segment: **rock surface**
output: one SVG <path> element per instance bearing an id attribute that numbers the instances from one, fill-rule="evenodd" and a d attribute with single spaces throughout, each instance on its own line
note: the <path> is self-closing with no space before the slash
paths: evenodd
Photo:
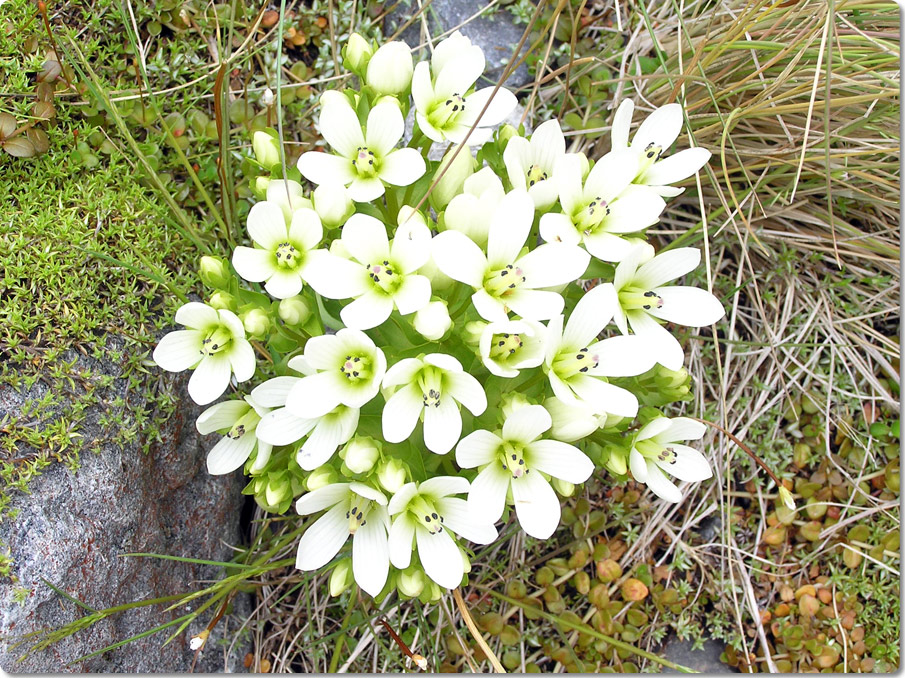
<path id="1" fill-rule="evenodd" d="M 503 72 L 523 34 L 525 26 L 514 24 L 512 15 L 503 7 L 495 7 L 489 16 L 480 16 L 468 21 L 488 5 L 485 0 L 433 0 L 424 13 L 398 37 L 414 49 L 426 41 L 426 36 L 422 35 L 423 23 L 420 17 L 425 17 L 432 41 L 437 42 L 442 34 L 466 22 L 459 30 L 474 43 L 484 50 L 486 61 L 485 73 L 478 81 L 477 88 L 495 84 Z M 401 0 L 395 10 L 389 14 L 385 22 L 384 35 L 391 36 L 419 10 L 419 4 L 413 0 Z M 511 89 L 516 89 L 533 81 L 525 64 L 521 64 L 504 83 Z M 527 51 L 527 42 L 522 51 Z"/>
<path id="2" fill-rule="evenodd" d="M 213 560 L 229 560 L 229 544 L 240 543 L 241 477 L 236 474 L 226 477 L 209 476 L 204 465 L 205 449 L 193 425 L 200 408 L 187 401 L 180 404 L 148 454 L 142 452 L 139 438 L 126 446 L 113 441 L 109 428 L 100 424 L 107 397 L 131 398 L 128 381 L 113 362 L 98 361 L 71 350 L 64 358 L 76 361 L 72 373 L 86 368 L 115 377 L 80 433 L 101 444 L 80 455 L 80 468 L 73 472 L 60 463 L 53 464 L 29 483 L 30 494 L 18 494 L 0 525 L 0 541 L 13 560 L 12 580 L 0 580 L 0 667 L 9 672 L 182 672 L 190 669 L 194 654 L 189 648 L 189 639 L 209 622 L 215 611 L 206 611 L 189 630 L 164 648 L 163 644 L 172 628 L 71 666 L 73 660 L 185 614 L 183 610 L 165 611 L 165 605 L 130 610 L 107 619 L 17 663 L 24 646 L 14 646 L 27 633 L 56 629 L 87 613 L 43 584 L 44 579 L 95 609 L 195 590 L 200 580 L 222 577 L 217 568 L 149 558 L 121 557 L 126 552 L 144 552 Z M 217 639 L 238 626 L 228 614 L 218 625 L 194 670 L 202 672 L 241 670 L 245 647 L 240 644 L 225 657 L 226 645 L 218 645 Z M 0 385 L 0 422 L 23 411 L 24 404 L 42 396 L 50 386 L 40 380 L 30 388 L 16 389 Z M 154 372 L 143 376 L 142 388 L 167 388 L 184 398 L 186 375 L 175 378 Z M 233 605 L 237 613 L 248 610 L 248 600 L 238 598 Z M 108 339 L 108 347 L 116 348 L 117 339 Z"/>
<path id="3" fill-rule="evenodd" d="M 658 652 L 660 656 L 682 666 L 707 674 L 736 673 L 735 669 L 721 662 L 720 656 L 724 649 L 724 643 L 711 639 L 704 640 L 702 649 L 694 649 L 692 640 L 680 640 L 674 636 L 670 636 Z M 662 673 L 676 674 L 681 672 L 670 668 L 662 667 Z"/>

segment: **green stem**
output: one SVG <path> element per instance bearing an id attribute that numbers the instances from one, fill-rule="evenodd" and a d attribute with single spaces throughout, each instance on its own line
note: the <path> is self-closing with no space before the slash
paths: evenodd
<path id="1" fill-rule="evenodd" d="M 357 598 L 355 588 L 352 589 L 350 596 L 349 604 L 341 623 L 340 635 L 338 636 L 328 670 L 329 674 L 336 674 L 341 653 L 347 637 L 346 631 L 348 628 L 348 623 Z"/>

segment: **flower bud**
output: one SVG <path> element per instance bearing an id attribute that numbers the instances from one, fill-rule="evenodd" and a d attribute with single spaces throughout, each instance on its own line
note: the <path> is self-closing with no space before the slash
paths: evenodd
<path id="1" fill-rule="evenodd" d="M 504 395 L 501 400 L 501 410 L 505 418 L 509 418 L 515 411 L 531 404 L 524 394 L 517 392 L 511 392 Z"/>
<path id="2" fill-rule="evenodd" d="M 475 161 L 468 147 L 462 148 L 453 159 L 453 156 L 459 146 L 451 145 L 443 157 L 439 167 L 434 176 L 434 180 L 443 173 L 439 181 L 431 193 L 429 199 L 431 205 L 437 213 L 441 212 L 457 194 L 462 192 L 465 182 L 475 171 Z"/>
<path id="3" fill-rule="evenodd" d="M 373 48 L 362 36 L 357 33 L 352 33 L 342 51 L 344 66 L 349 70 L 359 75 L 363 74 L 373 54 Z"/>
<path id="4" fill-rule="evenodd" d="M 420 595 L 424 589 L 426 582 L 426 578 L 422 568 L 412 565 L 404 571 L 399 572 L 396 581 L 396 585 L 399 592 L 403 595 L 410 598 L 414 598 Z"/>
<path id="5" fill-rule="evenodd" d="M 605 465 L 609 471 L 616 475 L 625 475 L 627 471 L 627 451 L 620 447 L 613 445 L 608 445 L 604 452 L 607 458 Z"/>
<path id="6" fill-rule="evenodd" d="M 252 138 L 252 144 L 254 153 L 257 160 L 263 167 L 269 171 L 273 166 L 280 163 L 280 156 L 279 141 L 275 131 L 271 129 L 264 131 L 255 131 Z"/>
<path id="7" fill-rule="evenodd" d="M 304 324 L 311 315 L 311 311 L 307 302 L 300 296 L 296 296 L 280 300 L 278 311 L 280 317 L 286 325 L 297 326 Z"/>
<path id="8" fill-rule="evenodd" d="M 416 330 L 427 339 L 434 341 L 438 340 L 449 330 L 452 325 L 446 302 L 442 301 L 432 301 L 416 312 L 414 318 L 413 323 Z"/>
<path id="9" fill-rule="evenodd" d="M 552 480 L 552 484 L 557 493 L 564 497 L 569 497 L 575 492 L 575 485 L 567 481 L 554 477 Z"/>
<path id="10" fill-rule="evenodd" d="M 268 313 L 258 308 L 254 308 L 240 315 L 245 330 L 251 339 L 262 339 L 266 334 L 270 328 L 270 318 Z"/>
<path id="11" fill-rule="evenodd" d="M 485 328 L 488 324 L 487 322 L 480 320 L 466 322 L 462 336 L 463 341 L 477 351 Z"/>
<path id="12" fill-rule="evenodd" d="M 518 130 L 513 125 L 506 123 L 499 128 L 497 135 L 499 143 L 499 151 L 502 153 L 509 141 L 512 137 L 519 136 Z"/>
<path id="13" fill-rule="evenodd" d="M 366 84 L 379 94 L 396 96 L 405 92 L 410 86 L 413 73 L 413 63 L 411 51 L 406 43 L 398 41 L 392 41 L 381 46 L 373 55 L 367 64 L 366 77 Z"/>
<path id="14" fill-rule="evenodd" d="M 402 462 L 394 458 L 389 458 L 379 465 L 377 471 L 377 478 L 382 487 L 391 493 L 395 493 L 405 484 L 406 478 L 406 469 Z"/>
<path id="15" fill-rule="evenodd" d="M 307 478 L 305 484 L 308 491 L 313 491 L 327 485 L 332 484 L 337 481 L 337 475 L 335 471 L 331 466 L 323 465 L 310 473 Z"/>
<path id="16" fill-rule="evenodd" d="M 779 498 L 783 503 L 790 511 L 794 511 L 796 507 L 794 499 L 790 491 L 784 486 L 779 486 Z"/>
<path id="17" fill-rule="evenodd" d="M 273 105 L 275 101 L 275 96 L 273 91 L 268 86 L 262 93 L 262 102 L 267 108 Z"/>
<path id="18" fill-rule="evenodd" d="M 223 289 L 227 288 L 232 277 L 227 262 L 221 258 L 206 255 L 201 257 L 199 268 L 199 276 L 204 283 L 208 286 L 215 289 Z"/>
<path id="19" fill-rule="evenodd" d="M 250 185 L 251 190 L 254 196 L 260 200 L 266 199 L 267 191 L 272 179 L 267 176 L 259 176 L 254 178 Z"/>
<path id="20" fill-rule="evenodd" d="M 278 204 L 283 211 L 287 226 L 291 223 L 293 213 L 297 210 L 303 208 L 312 208 L 313 206 L 310 200 L 303 197 L 303 188 L 300 183 L 292 180 L 277 180 L 275 179 L 270 181 L 267 187 L 266 200 Z"/>
<path id="21" fill-rule="evenodd" d="M 588 407 L 581 402 L 567 403 L 555 397 L 545 399 L 543 405 L 551 415 L 552 421 L 551 434 L 553 438 L 566 442 L 572 442 L 584 438 L 598 429 L 601 420 L 606 421 L 606 416 L 598 416 Z"/>
<path id="22" fill-rule="evenodd" d="M 354 473 L 365 473 L 371 470 L 378 458 L 380 451 L 376 443 L 373 438 L 361 436 L 356 436 L 347 444 L 341 456 L 344 460 L 347 467 Z"/>
<path id="23" fill-rule="evenodd" d="M 349 588 L 354 581 L 354 577 L 352 569 L 352 558 L 344 558 L 337 563 L 332 572 L 329 582 L 329 591 L 331 597 L 337 597 Z"/>
<path id="24" fill-rule="evenodd" d="M 314 190 L 313 197 L 314 208 L 325 227 L 331 228 L 341 226 L 354 212 L 354 205 L 344 185 L 337 183 L 322 183 Z"/>
<path id="25" fill-rule="evenodd" d="M 230 310 L 234 312 L 237 308 L 237 301 L 234 296 L 227 292 L 221 291 L 217 291 L 209 298 L 208 305 L 218 310 Z"/>
<path id="26" fill-rule="evenodd" d="M 273 507 L 277 507 L 287 499 L 292 499 L 291 479 L 286 471 L 278 473 L 270 474 L 267 479 L 263 498 L 267 506 Z"/>

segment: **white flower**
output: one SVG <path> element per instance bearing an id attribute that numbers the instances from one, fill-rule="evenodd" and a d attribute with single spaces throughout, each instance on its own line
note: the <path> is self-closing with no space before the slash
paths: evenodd
<path id="1" fill-rule="evenodd" d="M 533 223 L 534 204 L 527 192 L 516 190 L 506 195 L 500 202 L 492 216 L 486 253 L 472 240 L 458 231 L 445 231 L 434 238 L 432 252 L 435 263 L 446 275 L 475 288 L 472 301 L 479 314 L 488 321 L 506 321 L 510 310 L 528 320 L 543 320 L 551 318 L 562 311 L 565 302 L 558 292 L 540 289 L 563 285 L 579 278 L 586 270 L 590 257 L 578 246 L 561 243 L 549 243 L 522 254 Z"/>
<path id="2" fill-rule="evenodd" d="M 690 176 L 702 168 L 711 157 L 710 151 L 699 147 L 689 148 L 661 160 L 661 156 L 675 141 L 681 130 L 683 119 L 682 106 L 674 103 L 658 108 L 642 122 L 629 145 L 629 132 L 634 106 L 633 101 L 626 99 L 619 107 L 614 117 L 611 134 L 613 149 L 629 149 L 638 160 L 637 169 L 632 178 L 634 183 L 650 186 L 662 196 L 676 196 L 685 189 L 668 186 Z"/>
<path id="3" fill-rule="evenodd" d="M 606 423 L 607 418 L 605 414 L 601 414 L 581 401 L 563 401 L 556 397 L 547 397 L 543 403 L 543 407 L 550 413 L 552 421 L 551 436 L 556 439 L 566 442 L 572 442 L 585 438 Z"/>
<path id="4" fill-rule="evenodd" d="M 423 416 L 423 435 L 425 444 L 429 450 L 438 454 L 448 453 L 459 439 L 462 427 L 459 402 L 476 416 L 484 412 L 487 405 L 486 396 L 478 380 L 465 372 L 458 360 L 448 355 L 436 353 L 419 358 L 404 359 L 390 367 L 383 380 L 384 390 L 397 389 L 387 399 L 382 416 L 383 434 L 387 442 L 397 443 L 407 439 Z"/>
<path id="5" fill-rule="evenodd" d="M 436 583 L 447 588 L 454 588 L 459 585 L 465 570 L 462 555 L 449 531 L 476 543 L 485 544 L 492 542 L 497 537 L 497 531 L 486 517 L 474 514 L 469 508 L 465 500 L 449 496 L 467 492 L 469 488 L 468 480 L 460 477 L 438 476 L 419 484 L 408 483 L 395 493 L 389 504 L 389 514 L 394 517 L 389 536 L 390 560 L 395 567 L 401 570 L 408 568 L 411 562 L 414 540 L 424 572 Z"/>
<path id="6" fill-rule="evenodd" d="M 618 377 L 638 375 L 650 369 L 656 361 L 656 355 L 642 338 L 621 336 L 598 341 L 597 337 L 612 318 L 617 302 L 612 284 L 602 284 L 586 293 L 577 304 L 564 328 L 562 315 L 557 315 L 548 324 L 546 347 L 545 366 L 554 394 L 568 404 L 579 400 L 598 413 L 604 412 L 632 418 L 637 412 L 638 404 L 636 396 L 627 390 L 608 383 L 604 377 Z"/>
<path id="7" fill-rule="evenodd" d="M 692 447 L 680 443 L 676 441 L 701 439 L 706 430 L 706 425 L 689 418 L 676 418 L 656 417 L 637 432 L 629 458 L 629 463 L 632 475 L 637 482 L 645 483 L 655 494 L 669 502 L 678 503 L 682 498 L 682 494 L 663 472 L 665 471 L 680 480 L 691 482 L 701 481 L 712 477 L 712 470 L 703 455 Z"/>
<path id="8" fill-rule="evenodd" d="M 153 361 L 165 371 L 178 372 L 188 369 L 194 370 L 188 384 L 189 394 L 198 405 L 206 405 L 217 399 L 228 387 L 231 375 L 235 374 L 237 382 L 244 382 L 251 378 L 255 371 L 254 350 L 245 337 L 245 331 L 241 320 L 229 310 L 217 310 L 200 302 L 189 302 L 176 311 L 175 320 L 190 329 L 171 332 L 162 338 L 153 353 Z"/>
<path id="9" fill-rule="evenodd" d="M 323 296 L 334 299 L 356 298 L 341 310 L 341 319 L 349 328 L 368 329 L 378 326 L 388 319 L 395 307 L 402 316 L 414 313 L 429 303 L 431 294 L 430 280 L 426 277 L 415 273 L 430 257 L 430 232 L 425 225 L 412 222 L 406 228 L 398 230 L 392 244 L 388 241 L 385 225 L 373 217 L 360 213 L 352 216 L 342 229 L 341 244 L 351 258 L 347 259 L 332 254 L 319 260 L 313 268 L 308 279 L 313 288 Z"/>
<path id="10" fill-rule="evenodd" d="M 413 322 L 416 331 L 427 339 L 434 341 L 439 340 L 449 330 L 452 325 L 446 302 L 440 300 L 430 302 L 416 312 Z"/>
<path id="11" fill-rule="evenodd" d="M 632 245 L 621 235 L 636 232 L 656 223 L 665 206 L 664 200 L 650 188 L 629 185 L 638 161 L 633 153 L 625 149 L 608 153 L 596 163 L 582 184 L 583 168 L 582 158 L 575 155 L 564 156 L 557 165 L 555 179 L 563 213 L 548 213 L 541 216 L 540 233 L 545 242 L 583 243 L 586 249 L 598 259 L 611 262 L 619 261 L 627 255 Z"/>
<path id="12" fill-rule="evenodd" d="M 377 94 L 395 96 L 404 93 L 410 86 L 413 73 L 413 62 L 411 50 L 406 43 L 398 41 L 392 41 L 380 46 L 370 59 L 368 63 L 365 81 Z"/>
<path id="13" fill-rule="evenodd" d="M 317 570 L 332 560 L 352 534 L 352 567 L 355 580 L 361 588 L 372 596 L 377 596 L 385 585 L 389 570 L 389 556 L 388 541 L 389 519 L 387 511 L 387 499 L 381 492 L 365 484 L 353 482 L 327 485 L 302 496 L 296 503 L 296 510 L 301 515 L 308 515 L 330 508 L 327 512 L 306 529 L 299 544 L 296 563 L 296 567 L 304 571 Z"/>
<path id="14" fill-rule="evenodd" d="M 514 136 L 508 141 L 503 156 L 509 180 L 513 188 L 528 190 L 538 210 L 548 209 L 555 203 L 558 197 L 557 185 L 554 179 L 554 172 L 558 163 L 565 155 L 565 140 L 558 120 L 554 119 L 543 123 L 534 131 L 529 140 L 519 136 Z"/>
<path id="15" fill-rule="evenodd" d="M 281 208 L 287 226 L 291 224 L 293 214 L 297 210 L 303 208 L 311 209 L 313 206 L 311 201 L 303 196 L 303 188 L 300 183 L 292 180 L 286 180 L 270 179 L 266 191 L 266 201 L 277 205 Z"/>
<path id="16" fill-rule="evenodd" d="M 491 373 L 499 377 L 508 378 L 518 376 L 519 370 L 540 366 L 544 361 L 544 326 L 534 321 L 517 320 L 487 323 L 483 329 L 479 342 L 479 354 L 484 365 Z"/>
<path id="17" fill-rule="evenodd" d="M 430 203 L 436 212 L 440 212 L 447 207 L 451 200 L 462 192 L 464 183 L 468 178 L 474 174 L 476 162 L 469 148 L 464 148 L 460 151 L 458 145 L 450 145 L 443 157 L 434 175 L 434 180 L 440 179 L 431 192 L 429 197 Z"/>
<path id="18" fill-rule="evenodd" d="M 330 228 L 338 227 L 344 223 L 348 217 L 354 213 L 354 204 L 347 189 L 341 183 L 323 183 L 314 190 L 313 197 L 314 208 L 324 225 Z"/>
<path id="19" fill-rule="evenodd" d="M 664 321 L 692 327 L 710 326 L 724 316 L 725 311 L 714 295 L 700 288 L 664 284 L 689 272 L 698 266 L 701 256 L 696 248 L 678 248 L 653 256 L 653 248 L 646 244 L 637 247 L 617 266 L 614 278 L 614 287 L 618 295 L 618 304 L 615 309 L 614 320 L 622 333 L 627 334 L 629 325 L 636 334 L 644 337 L 655 346 L 657 361 L 670 370 L 679 370 L 684 362 L 684 352 L 676 337 L 657 321 Z"/>
<path id="20" fill-rule="evenodd" d="M 262 417 L 266 415 L 270 410 L 256 402 L 252 396 L 246 396 L 241 400 L 231 400 L 219 403 L 205 410 L 196 421 L 196 429 L 204 436 L 216 431 L 226 435 L 211 449 L 207 456 L 207 464 L 208 472 L 214 475 L 227 474 L 241 467 L 251 455 L 257 445 L 258 452 L 250 472 L 253 474 L 264 469 L 270 457 L 273 446 L 257 439 L 256 428 Z"/>
<path id="21" fill-rule="evenodd" d="M 304 207 L 296 210 L 292 213 L 291 224 L 287 227 L 280 207 L 268 201 L 256 203 L 250 210 L 247 222 L 250 236 L 259 248 L 240 246 L 234 250 L 232 263 L 241 277 L 251 282 L 265 282 L 265 289 L 272 296 L 278 299 L 293 297 L 301 292 L 306 273 L 312 262 L 319 256 L 325 256 L 327 251 L 315 249 L 323 237 L 323 230 L 320 219 L 315 211 Z"/>
<path id="22" fill-rule="evenodd" d="M 419 152 L 412 148 L 394 149 L 404 133 L 404 121 L 398 104 L 391 101 L 379 103 L 370 110 L 364 132 L 355 112 L 346 98 L 341 96 L 322 98 L 323 105 L 319 120 L 322 135 L 338 155 L 319 152 L 306 152 L 298 160 L 298 170 L 313 183 L 338 183 L 349 187 L 349 193 L 353 200 L 360 202 L 371 202 L 385 193 L 384 185 L 407 186 L 422 176 L 427 168 Z"/>
<path id="23" fill-rule="evenodd" d="M 497 521 L 502 515 L 508 492 L 511 488 L 516 513 L 521 526 L 528 535 L 544 540 L 551 536 L 559 523 L 561 512 L 559 499 L 543 474 L 572 483 L 581 483 L 589 478 L 594 468 L 593 462 L 575 447 L 560 441 L 539 439 L 552 425 L 550 414 L 542 406 L 532 405 L 517 409 L 507 418 L 499 435 L 479 429 L 463 439 L 456 448 L 456 462 L 463 468 L 483 467 L 469 490 L 468 505 L 472 513 Z"/>
<path id="24" fill-rule="evenodd" d="M 321 416 L 309 417 L 300 416 L 286 406 L 290 391 L 304 379 L 291 376 L 282 376 L 268 380 L 254 389 L 251 394 L 257 403 L 273 410 L 263 416 L 256 429 L 258 439 L 272 445 L 290 445 L 308 436 L 296 454 L 296 461 L 303 470 L 312 471 L 329 461 L 339 446 L 350 440 L 358 427 L 360 413 L 359 409 L 340 405 Z M 297 356 L 288 362 L 289 368 L 307 375 L 316 374 L 302 356 Z"/>
<path id="25" fill-rule="evenodd" d="M 490 167 L 485 167 L 464 181 L 464 191 L 452 198 L 443 214 L 443 226 L 445 230 L 454 230 L 465 234 L 482 248 L 487 244 L 492 218 L 498 205 L 506 194 L 501 181 Z"/>
<path id="26" fill-rule="evenodd" d="M 429 64 L 424 60 L 415 67 L 412 83 L 412 95 L 416 109 L 416 120 L 421 131 L 429 138 L 437 142 L 447 140 L 457 143 L 463 143 L 470 128 L 477 122 L 478 126 L 466 141 L 470 145 L 483 145 L 491 136 L 492 130 L 488 128 L 504 120 L 518 103 L 513 93 L 503 88 L 499 89 L 482 117 L 477 119 L 493 93 L 493 87 L 484 88 L 471 94 L 467 94 L 484 70 L 485 60 L 481 49 L 457 30 L 453 35 L 438 44 L 434 50 Z"/>

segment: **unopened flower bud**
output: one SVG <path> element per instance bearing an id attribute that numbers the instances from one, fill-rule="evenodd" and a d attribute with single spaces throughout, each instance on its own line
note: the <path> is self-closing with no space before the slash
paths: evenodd
<path id="1" fill-rule="evenodd" d="M 605 421 L 606 417 L 597 415 L 588 407 L 581 402 L 567 403 L 555 397 L 545 399 L 543 404 L 551 416 L 552 421 L 551 436 L 557 440 L 571 442 L 584 438 L 598 429 L 601 420 Z"/>
<path id="2" fill-rule="evenodd" d="M 269 474 L 264 492 L 264 499 L 267 505 L 273 507 L 279 506 L 285 500 L 292 497 L 291 480 L 287 472 Z"/>
<path id="3" fill-rule="evenodd" d="M 250 185 L 253 195 L 260 200 L 266 199 L 267 191 L 272 179 L 267 176 L 259 176 L 254 178 Z"/>
<path id="4" fill-rule="evenodd" d="M 379 94 L 395 96 L 404 93 L 410 86 L 414 68 L 411 51 L 406 43 L 398 41 L 392 41 L 381 46 L 371 57 L 367 65 L 366 76 L 366 84 Z"/>
<path id="5" fill-rule="evenodd" d="M 394 458 L 389 458 L 379 465 L 377 471 L 377 477 L 382 487 L 391 493 L 395 493 L 405 484 L 406 478 L 406 469 L 402 462 Z"/>
<path id="6" fill-rule="evenodd" d="M 287 225 L 291 224 L 293 213 L 297 210 L 303 208 L 312 208 L 313 206 L 310 200 L 303 197 L 303 188 L 300 183 L 292 180 L 281 180 L 275 179 L 270 181 L 267 187 L 266 200 L 278 204 L 282 210 Z"/>
<path id="7" fill-rule="evenodd" d="M 612 445 L 605 447 L 605 454 L 607 458 L 605 464 L 606 468 L 615 475 L 625 475 L 627 471 L 627 452 L 623 448 Z"/>
<path id="8" fill-rule="evenodd" d="M 429 196 L 430 203 L 436 212 L 441 212 L 457 194 L 462 193 L 465 181 L 475 172 L 475 161 L 471 154 L 469 147 L 464 147 L 453 157 L 459 147 L 451 145 L 442 159 L 439 167 L 434 176 L 435 180 L 442 175 L 439 181 Z"/>
<path id="9" fill-rule="evenodd" d="M 273 105 L 275 101 L 275 96 L 273 91 L 268 86 L 262 94 L 262 102 L 267 108 Z"/>
<path id="10" fill-rule="evenodd" d="M 349 70 L 358 75 L 362 75 L 365 71 L 367 65 L 373 54 L 373 47 L 362 36 L 357 33 L 352 33 L 343 49 L 343 64 Z"/>
<path id="11" fill-rule="evenodd" d="M 331 597 L 337 597 L 349 588 L 354 581 L 354 577 L 352 569 L 352 558 L 344 558 L 337 563 L 332 572 L 329 582 L 329 591 Z"/>
<path id="12" fill-rule="evenodd" d="M 302 296 L 296 296 L 281 300 L 279 304 L 278 311 L 280 317 L 286 325 L 297 326 L 302 325 L 307 321 L 311 314 L 311 310 L 308 304 Z"/>
<path id="13" fill-rule="evenodd" d="M 410 598 L 414 598 L 420 595 L 424 589 L 426 581 L 424 572 L 418 567 L 413 565 L 398 574 L 396 582 L 398 591 L 403 595 Z"/>
<path id="14" fill-rule="evenodd" d="M 314 190 L 313 197 L 314 208 L 325 227 L 332 228 L 340 226 L 354 213 L 354 204 L 345 186 L 338 183 L 322 183 Z"/>
<path id="15" fill-rule="evenodd" d="M 209 298 L 208 305 L 218 310 L 230 310 L 234 312 L 237 308 L 237 301 L 234 296 L 227 292 L 221 291 L 217 291 Z"/>
<path id="16" fill-rule="evenodd" d="M 229 266 L 226 261 L 219 257 L 205 255 L 201 258 L 199 266 L 199 276 L 204 283 L 210 287 L 216 289 L 223 289 L 227 288 L 232 277 L 230 273 Z"/>
<path id="17" fill-rule="evenodd" d="M 306 487 L 309 492 L 333 483 L 337 481 L 337 474 L 331 466 L 325 465 L 316 469 L 309 474 L 305 483 Z"/>
<path id="18" fill-rule="evenodd" d="M 446 302 L 442 301 L 431 301 L 415 313 L 413 323 L 416 330 L 427 339 L 434 341 L 439 340 L 449 330 L 452 325 Z"/>
<path id="19" fill-rule="evenodd" d="M 371 470 L 378 458 L 380 450 L 373 438 L 361 436 L 356 436 L 345 446 L 343 458 L 347 467 L 354 473 L 365 473 Z"/>
<path id="20" fill-rule="evenodd" d="M 479 320 L 471 321 L 465 324 L 464 331 L 462 338 L 465 343 L 477 350 L 484 330 L 489 323 Z"/>
<path id="21" fill-rule="evenodd" d="M 796 507 L 794 499 L 790 491 L 785 487 L 781 485 L 779 488 L 779 496 L 784 505 L 791 511 L 794 511 Z"/>
<path id="22" fill-rule="evenodd" d="M 501 410 L 505 419 L 511 417 L 513 413 L 522 408 L 531 404 L 524 394 L 517 392 L 511 392 L 503 395 L 501 402 Z"/>
<path id="23" fill-rule="evenodd" d="M 575 492 L 575 484 L 554 477 L 552 480 L 552 484 L 557 493 L 564 497 L 569 497 Z"/>
<path id="24" fill-rule="evenodd" d="M 254 339 L 262 339 L 266 334 L 270 328 L 270 318 L 268 313 L 258 308 L 254 308 L 240 315 L 240 318 L 247 334 Z"/>
<path id="25" fill-rule="evenodd" d="M 501 153 L 510 139 L 515 136 L 519 136 L 518 130 L 513 125 L 506 123 L 499 128 L 498 133 L 498 137 L 500 149 Z"/>
<path id="26" fill-rule="evenodd" d="M 274 130 L 270 129 L 264 131 L 257 131 L 253 133 L 252 144 L 254 153 L 257 160 L 265 169 L 269 170 L 275 165 L 280 163 L 279 141 Z"/>

